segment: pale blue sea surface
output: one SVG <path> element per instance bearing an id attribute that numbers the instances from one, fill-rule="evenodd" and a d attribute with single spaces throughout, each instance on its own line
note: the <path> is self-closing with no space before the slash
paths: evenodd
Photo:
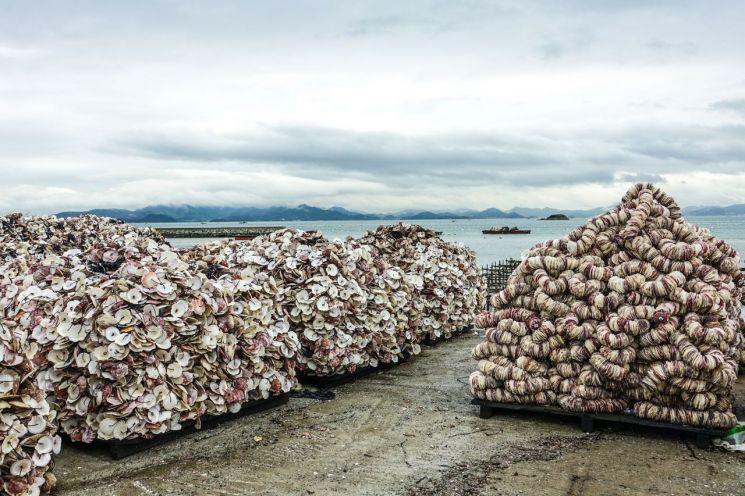
<path id="1" fill-rule="evenodd" d="M 507 258 L 519 258 L 524 251 L 543 240 L 561 238 L 572 229 L 584 223 L 586 219 L 574 218 L 567 221 L 543 221 L 536 219 L 498 219 L 410 221 L 443 233 L 442 237 L 447 240 L 460 241 L 475 250 L 480 265 Z M 392 224 L 399 221 L 294 221 L 288 222 L 207 223 L 209 224 L 194 223 L 147 224 L 154 227 L 257 226 L 278 226 L 291 227 L 304 230 L 320 230 L 323 235 L 331 239 L 343 239 L 350 236 L 358 237 L 366 231 L 386 223 Z M 708 228 L 718 237 L 728 242 L 741 254 L 745 253 L 745 216 L 718 216 L 716 217 L 687 217 L 688 221 Z M 480 232 L 490 226 L 515 226 L 532 231 L 530 235 L 484 235 Z M 176 247 L 187 247 L 198 243 L 210 241 L 214 239 L 189 238 L 168 240 Z"/>

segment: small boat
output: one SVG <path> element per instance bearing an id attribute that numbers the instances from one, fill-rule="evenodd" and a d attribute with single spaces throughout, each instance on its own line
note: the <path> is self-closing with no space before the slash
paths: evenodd
<path id="1" fill-rule="evenodd" d="M 516 227 L 511 228 L 506 226 L 500 227 L 493 226 L 486 230 L 482 230 L 482 234 L 496 235 L 509 234 L 530 234 L 531 232 L 530 230 L 520 229 Z"/>

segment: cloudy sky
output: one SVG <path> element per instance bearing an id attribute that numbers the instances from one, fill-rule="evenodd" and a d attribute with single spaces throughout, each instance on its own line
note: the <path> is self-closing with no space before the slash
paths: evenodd
<path id="1" fill-rule="evenodd" d="M 3 1 L 0 23 L 0 211 L 21 210 L 32 214 L 98 207 L 130 208 L 162 203 L 216 205 L 333 205 L 378 212 L 420 207 L 434 209 L 526 206 L 591 207 L 614 203 L 634 180 L 653 180 L 686 205 L 744 203 L 745 194 L 745 3 L 734 1 L 567 0 L 563 1 L 240 1 L 9 1 Z"/>

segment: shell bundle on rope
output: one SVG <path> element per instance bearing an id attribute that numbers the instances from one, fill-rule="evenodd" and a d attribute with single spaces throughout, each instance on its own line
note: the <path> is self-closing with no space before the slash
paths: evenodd
<path id="1" fill-rule="evenodd" d="M 414 307 L 422 313 L 419 322 L 411 321 L 414 333 L 421 339 L 427 337 L 433 341 L 450 337 L 453 332 L 467 327 L 472 323 L 474 315 L 483 309 L 486 296 L 485 284 L 473 252 L 460 243 L 449 243 L 444 241 L 433 231 L 417 225 L 401 223 L 395 225 L 381 226 L 374 231 L 369 231 L 360 238 L 359 242 L 372 246 L 377 254 L 391 265 L 401 269 L 415 289 Z"/>
<path id="2" fill-rule="evenodd" d="M 743 344 L 741 348 L 740 358 L 739 362 L 741 367 L 745 367 L 745 315 L 741 312 L 739 323 L 740 329 L 743 336 Z M 745 312 L 745 269 L 741 270 L 742 276 L 739 281 L 741 297 L 741 307 Z"/>
<path id="3" fill-rule="evenodd" d="M 739 360 L 740 366 L 745 366 L 745 319 L 741 315 L 739 322 L 741 333 L 743 334 L 742 338 L 743 346 L 741 347 L 740 358 Z M 745 290 L 743 290 L 743 294 L 745 294 Z"/>
<path id="4" fill-rule="evenodd" d="M 0 493 L 11 495 L 36 495 L 49 492 L 56 481 L 51 471 L 54 465 L 52 456 L 60 451 L 60 438 L 56 434 L 57 429 L 56 412 L 46 400 L 46 393 L 36 385 L 35 372 L 43 358 L 39 352 L 39 347 L 29 336 L 35 326 L 39 324 L 40 315 L 30 294 L 20 294 L 8 275 L 16 272 L 17 268 L 0 264 Z M 12 262 L 12 266 L 22 264 L 23 260 Z"/>
<path id="5" fill-rule="evenodd" d="M 377 259 L 375 264 L 378 269 L 374 275 L 372 283 L 367 287 L 368 299 L 365 315 L 365 319 L 372 328 L 379 330 L 381 336 L 373 338 L 373 353 L 380 357 L 380 361 L 384 363 L 396 362 L 398 358 L 404 358 L 421 353 L 420 339 L 416 332 L 417 327 L 416 323 L 421 320 L 421 310 L 414 304 L 417 297 L 417 292 L 404 271 L 397 267 L 390 266 L 384 259 Z M 395 338 L 396 345 L 385 348 L 381 347 L 381 343 L 390 341 Z"/>
<path id="6" fill-rule="evenodd" d="M 479 369 L 470 376 L 471 393 L 478 398 L 500 402 L 556 404 L 567 410 L 589 412 L 621 412 L 631 407 L 637 416 L 661 421 L 719 428 L 729 428 L 737 422 L 732 412 L 731 395 L 741 351 L 739 258 L 733 249 L 706 230 L 686 223 L 673 199 L 650 184 L 640 184 L 630 189 L 618 207 L 587 222 L 561 239 L 548 241 L 533 247 L 509 279 L 505 288 L 491 298 L 496 311 L 479 315 L 476 324 L 486 330 L 486 340 L 474 349 L 473 354 Z"/>

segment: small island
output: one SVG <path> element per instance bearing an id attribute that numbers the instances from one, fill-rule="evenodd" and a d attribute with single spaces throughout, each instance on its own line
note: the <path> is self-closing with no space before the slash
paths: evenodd
<path id="1" fill-rule="evenodd" d="M 564 214 L 552 214 L 547 217 L 539 219 L 540 220 L 569 220 L 569 217 Z"/>

